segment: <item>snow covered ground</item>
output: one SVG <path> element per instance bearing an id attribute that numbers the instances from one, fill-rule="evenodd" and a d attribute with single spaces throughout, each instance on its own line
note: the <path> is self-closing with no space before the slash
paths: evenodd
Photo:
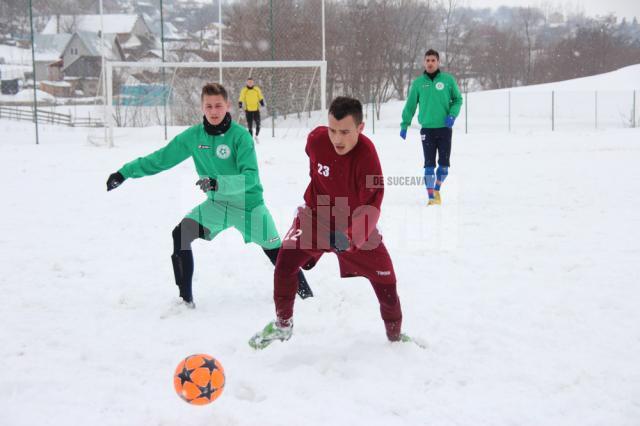
<path id="1" fill-rule="evenodd" d="M 398 183 L 422 176 L 422 155 L 417 128 L 411 128 L 406 143 L 397 137 L 401 102 L 383 105 L 374 137 L 385 175 L 397 184 L 387 186 L 380 227 L 395 264 L 406 332 L 427 343 L 427 348 L 387 342 L 373 291 L 363 278 L 340 280 L 335 256 L 326 255 L 307 276 L 317 297 L 296 303 L 295 330 L 292 340 L 255 353 L 247 344 L 249 337 L 273 317 L 272 267 L 257 245 L 244 245 L 239 234 L 229 229 L 211 242 L 194 242 L 196 311 L 175 310 L 177 295 L 170 264 L 171 230 L 203 197 L 194 184 L 197 178 L 189 161 L 157 176 L 128 181 L 111 193 L 105 191 L 106 177 L 127 161 L 164 145 L 162 128 L 116 129 L 116 148 L 93 147 L 86 139 L 98 140 L 103 131 L 40 126 L 41 145 L 35 146 L 33 124 L 0 120 L 0 183 L 3 210 L 0 225 L 0 342 L 4 367 L 0 372 L 0 425 L 16 426 L 85 424 L 90 425 L 492 425 L 636 426 L 640 418 L 640 267 L 640 144 L 640 129 L 586 129 L 533 132 L 525 125 L 511 133 L 488 131 L 465 134 L 461 120 L 455 126 L 451 173 L 443 190 L 443 206 L 427 209 L 424 187 Z M 308 181 L 308 165 L 304 152 L 305 134 L 323 119 L 316 114 L 301 125 L 279 128 L 275 140 L 265 128 L 257 149 L 266 201 L 282 234 L 286 231 Z M 205 407 L 188 406 L 173 393 L 173 369 L 184 356 L 202 351 L 218 358 L 226 368 L 227 386 L 220 399 Z M 484 109 L 496 108 L 487 97 Z M 170 128 L 169 138 L 182 129 Z"/>
<path id="2" fill-rule="evenodd" d="M 427 208 L 421 186 L 388 186 L 383 207 L 382 230 L 396 266 L 407 332 L 427 342 L 428 348 L 386 342 L 374 295 L 365 279 L 339 280 L 335 257 L 327 256 L 307 275 L 317 297 L 296 303 L 295 335 L 290 341 L 255 353 L 246 340 L 273 317 L 272 268 L 257 246 L 245 246 L 236 231 L 228 230 L 212 242 L 195 242 L 196 271 L 194 288 L 198 309 L 180 313 L 171 308 L 177 294 L 169 260 L 172 228 L 189 209 L 204 199 L 194 185 L 196 178 L 189 161 L 158 176 L 128 181 L 114 192 L 105 192 L 106 177 L 123 163 L 163 145 L 160 128 L 123 131 L 114 150 L 89 146 L 83 130 L 45 127 L 46 144 L 33 145 L 30 124 L 2 121 L 3 136 L 0 148 L 3 209 L 0 227 L 3 275 L 0 279 L 0 357 L 5 361 L 0 376 L 0 425 L 71 424 L 114 425 L 328 425 L 637 425 L 640 418 L 640 289 L 639 255 L 640 133 L 637 129 L 477 136 L 455 132 L 451 174 L 444 190 L 442 208 Z M 303 137 L 271 138 L 264 136 L 258 150 L 266 200 L 282 233 L 286 230 L 308 180 Z M 173 394 L 172 371 L 182 357 L 199 352 L 209 353 L 224 363 L 228 386 L 220 399 L 207 407 L 190 407 Z M 421 155 L 417 132 L 411 130 L 408 142 L 401 142 L 393 129 L 378 130 L 375 139 L 386 176 L 421 176 Z"/>
<path id="3" fill-rule="evenodd" d="M 2 58 L 5 64 L 10 64 L 28 66 L 32 66 L 32 54 L 31 49 L 27 49 L 14 46 L 11 46 L 0 44 L 0 58 Z"/>

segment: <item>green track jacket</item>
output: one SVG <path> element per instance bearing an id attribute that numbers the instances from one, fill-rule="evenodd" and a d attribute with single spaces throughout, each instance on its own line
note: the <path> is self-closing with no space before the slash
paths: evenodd
<path id="1" fill-rule="evenodd" d="M 222 135 L 214 136 L 206 134 L 203 123 L 193 126 L 178 135 L 166 146 L 144 157 L 139 158 L 124 165 L 119 171 L 125 178 L 138 178 L 155 174 L 170 168 L 192 156 L 199 177 L 212 177 L 218 180 L 218 190 L 207 192 L 209 198 L 218 202 L 224 202 L 239 208 L 250 209 L 263 203 L 263 188 L 260 182 L 256 155 L 252 138 L 248 131 L 236 122 L 232 122 L 230 129 Z"/>
<path id="2" fill-rule="evenodd" d="M 446 116 L 451 115 L 457 118 L 462 104 L 462 97 L 454 77 L 447 73 L 441 72 L 432 80 L 424 73 L 412 82 L 407 100 L 402 113 L 402 118 L 401 129 L 407 129 L 410 125 L 418 105 L 419 105 L 418 121 L 423 128 L 441 128 L 445 127 L 445 120 Z"/>

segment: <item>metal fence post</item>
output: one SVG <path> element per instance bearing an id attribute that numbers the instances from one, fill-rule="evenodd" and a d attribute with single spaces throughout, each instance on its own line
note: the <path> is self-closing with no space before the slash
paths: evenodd
<path id="1" fill-rule="evenodd" d="M 372 101 L 372 118 L 371 116 L 372 122 L 372 134 L 375 134 L 375 97 Z"/>

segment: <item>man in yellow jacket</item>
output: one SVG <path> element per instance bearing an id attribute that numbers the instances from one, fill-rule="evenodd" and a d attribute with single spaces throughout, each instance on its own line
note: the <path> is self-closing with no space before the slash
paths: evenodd
<path id="1" fill-rule="evenodd" d="M 265 106 L 264 99 L 260 88 L 254 85 L 254 80 L 251 76 L 247 80 L 246 86 L 241 89 L 239 100 L 239 108 L 244 109 L 246 117 L 248 130 L 253 137 L 253 126 L 254 120 L 256 125 L 256 142 L 260 131 L 260 106 Z"/>

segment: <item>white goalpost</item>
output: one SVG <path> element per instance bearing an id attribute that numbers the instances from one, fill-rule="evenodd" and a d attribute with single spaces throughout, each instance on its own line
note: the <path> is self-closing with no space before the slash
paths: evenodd
<path id="1" fill-rule="evenodd" d="M 272 133 L 289 118 L 311 117 L 312 111 L 326 111 L 327 61 L 249 61 L 227 62 L 125 62 L 106 61 L 106 92 L 105 113 L 106 121 L 105 144 L 110 147 L 114 145 L 114 126 L 135 127 L 154 125 L 190 125 L 200 118 L 200 92 L 203 85 L 209 82 L 220 81 L 224 73 L 224 82 L 230 97 L 229 101 L 235 106 L 240 89 L 245 83 L 247 77 L 251 76 L 261 88 L 266 99 L 267 116 L 271 118 Z M 242 115 L 238 113 L 234 118 L 242 121 Z"/>

